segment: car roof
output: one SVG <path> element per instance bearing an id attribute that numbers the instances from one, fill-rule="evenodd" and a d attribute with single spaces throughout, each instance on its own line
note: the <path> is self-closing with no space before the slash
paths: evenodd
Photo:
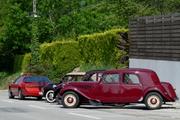
<path id="1" fill-rule="evenodd" d="M 150 69 L 138 68 L 122 68 L 124 69 L 119 69 L 107 70 L 104 72 L 154 72 L 154 71 Z"/>
<path id="2" fill-rule="evenodd" d="M 65 74 L 67 75 L 85 75 L 87 73 L 85 72 L 72 72 L 70 73 Z"/>

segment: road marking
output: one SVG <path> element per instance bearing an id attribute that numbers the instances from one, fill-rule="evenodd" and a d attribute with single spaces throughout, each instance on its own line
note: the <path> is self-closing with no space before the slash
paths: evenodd
<path id="1" fill-rule="evenodd" d="M 35 105 L 27 105 L 30 107 L 39 109 L 44 110 L 47 108 Z"/>
<path id="2" fill-rule="evenodd" d="M 88 115 L 75 113 L 68 113 L 68 114 L 81 117 L 89 118 L 94 119 L 98 119 L 96 120 L 103 119 L 98 117 Z"/>

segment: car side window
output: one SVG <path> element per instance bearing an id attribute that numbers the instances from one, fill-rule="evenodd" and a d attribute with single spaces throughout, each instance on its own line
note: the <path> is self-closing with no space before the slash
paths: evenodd
<path id="1" fill-rule="evenodd" d="M 70 76 L 65 76 L 62 78 L 62 82 L 66 82 L 72 79 L 72 77 Z"/>
<path id="2" fill-rule="evenodd" d="M 120 79 L 120 75 L 118 74 L 105 74 L 105 76 L 104 74 L 102 78 L 103 82 L 103 83 L 110 84 L 119 83 Z"/>
<path id="3" fill-rule="evenodd" d="M 90 81 L 95 81 L 93 82 L 97 81 L 97 74 L 94 74 L 90 77 Z"/>
<path id="4" fill-rule="evenodd" d="M 23 77 L 20 77 L 16 79 L 14 83 L 17 84 L 19 84 L 22 78 Z"/>
<path id="5" fill-rule="evenodd" d="M 140 84 L 140 82 L 139 77 L 135 74 L 131 74 L 128 73 L 124 74 L 124 76 L 123 83 L 128 84 Z"/>
<path id="6" fill-rule="evenodd" d="M 72 76 L 72 77 L 71 81 L 78 82 L 78 81 L 82 81 L 82 77 L 84 76 L 80 76 L 76 75 L 77 76 Z"/>

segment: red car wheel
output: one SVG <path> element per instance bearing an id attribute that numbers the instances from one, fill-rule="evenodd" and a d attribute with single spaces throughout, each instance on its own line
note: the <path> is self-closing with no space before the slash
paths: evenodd
<path id="1" fill-rule="evenodd" d="M 18 98 L 21 100 L 25 99 L 24 98 L 24 95 L 22 94 L 22 90 L 19 90 L 18 94 Z"/>
<path id="2" fill-rule="evenodd" d="M 9 99 L 13 99 L 14 97 L 14 96 L 11 91 L 10 88 L 8 91 Z"/>

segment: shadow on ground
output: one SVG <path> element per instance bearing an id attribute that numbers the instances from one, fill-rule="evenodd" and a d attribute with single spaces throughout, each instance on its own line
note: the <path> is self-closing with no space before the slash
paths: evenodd
<path id="1" fill-rule="evenodd" d="M 132 106 L 125 106 L 123 107 L 119 106 L 121 107 L 117 106 L 82 106 L 79 108 L 88 109 L 130 109 L 143 110 L 149 110 L 144 106 L 136 106 L 138 105 L 134 106 L 130 105 Z M 167 106 L 169 107 L 163 107 L 160 109 L 176 109 L 178 108 L 171 106 Z"/>

